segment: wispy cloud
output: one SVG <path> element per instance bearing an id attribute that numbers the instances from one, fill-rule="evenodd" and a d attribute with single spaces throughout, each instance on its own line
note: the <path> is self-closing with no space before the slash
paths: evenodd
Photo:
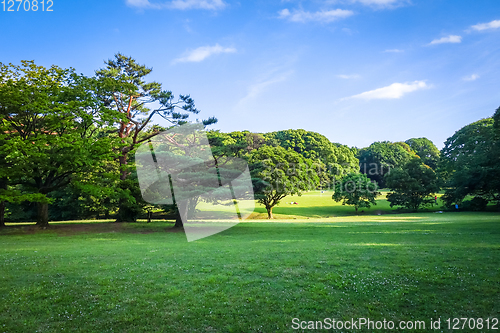
<path id="1" fill-rule="evenodd" d="M 248 91 L 245 97 L 242 98 L 237 104 L 244 104 L 249 101 L 256 98 L 256 97 L 264 92 L 268 87 L 277 83 L 284 82 L 294 73 L 293 69 L 288 71 L 279 73 L 271 77 L 253 84 L 248 87 Z"/>
<path id="2" fill-rule="evenodd" d="M 139 8 L 144 9 L 178 9 L 182 10 L 193 9 L 197 9 L 216 10 L 224 8 L 227 5 L 221 0 L 175 0 L 167 2 L 151 2 L 148 0 L 126 0 L 126 4 L 131 7 Z"/>
<path id="3" fill-rule="evenodd" d="M 313 21 L 325 23 L 329 23 L 339 19 L 348 17 L 354 14 L 354 12 L 350 10 L 337 9 L 333 10 L 323 10 L 315 12 L 308 12 L 301 9 L 299 10 L 295 9 L 291 13 L 289 9 L 284 9 L 279 12 L 279 18 L 288 20 L 292 22 L 308 22 Z"/>
<path id="4" fill-rule="evenodd" d="M 399 99 L 404 95 L 411 92 L 422 89 L 429 88 L 425 81 L 416 81 L 408 83 L 394 83 L 388 86 L 369 91 L 364 92 L 350 97 L 348 98 L 354 98 L 367 100 L 378 99 Z"/>
<path id="5" fill-rule="evenodd" d="M 471 74 L 473 75 L 467 76 L 462 78 L 463 81 L 474 81 L 480 77 L 480 76 L 476 74 Z"/>
<path id="6" fill-rule="evenodd" d="M 404 52 L 404 50 L 396 49 L 387 49 L 389 50 L 385 50 L 384 52 L 389 53 L 400 53 Z"/>
<path id="7" fill-rule="evenodd" d="M 181 57 L 174 60 L 173 63 L 186 62 L 199 62 L 204 60 L 212 55 L 223 53 L 235 53 L 236 49 L 232 47 L 227 47 L 225 48 L 217 44 L 214 46 L 204 46 L 188 51 Z"/>
<path id="8" fill-rule="evenodd" d="M 170 3 L 171 8 L 186 10 L 184 9 L 201 9 L 216 10 L 224 8 L 227 5 L 221 0 L 175 0 Z"/>
<path id="9" fill-rule="evenodd" d="M 336 76 L 343 79 L 355 79 L 360 77 L 360 75 L 356 74 L 347 75 L 343 74 L 340 74 Z"/>
<path id="10" fill-rule="evenodd" d="M 356 3 L 361 3 L 361 4 L 373 7 L 384 8 L 398 7 L 405 4 L 409 2 L 410 1 L 404 0 L 351 0 L 351 2 Z"/>
<path id="11" fill-rule="evenodd" d="M 461 43 L 461 41 L 462 37 L 457 35 L 450 35 L 450 36 L 439 38 L 441 39 L 436 39 L 430 42 L 429 45 L 441 44 L 446 43 Z"/>
<path id="12" fill-rule="evenodd" d="M 478 31 L 488 30 L 500 28 L 500 20 L 494 20 L 488 23 L 483 23 L 471 26 L 471 29 Z"/>

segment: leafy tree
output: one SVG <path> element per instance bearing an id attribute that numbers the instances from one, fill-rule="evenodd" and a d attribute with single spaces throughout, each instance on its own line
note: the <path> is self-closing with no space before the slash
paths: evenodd
<path id="1" fill-rule="evenodd" d="M 416 210 L 423 205 L 434 203 L 434 198 L 433 194 L 440 190 L 438 178 L 436 172 L 422 162 L 421 158 L 415 157 L 401 167 L 394 168 L 390 173 L 385 176 L 385 180 L 388 188 L 394 192 L 387 194 L 387 199 L 390 203 L 390 207 L 397 206 L 402 206 L 412 210 Z"/>
<path id="2" fill-rule="evenodd" d="M 118 221 L 135 221 L 138 214 L 137 209 L 133 205 L 134 198 L 127 195 L 132 190 L 127 186 L 131 183 L 126 181 L 132 171 L 128 166 L 128 156 L 139 144 L 148 140 L 157 135 L 163 129 L 151 125 L 152 118 L 157 114 L 173 125 L 184 124 L 191 114 L 198 114 L 199 110 L 195 108 L 194 100 L 188 95 L 180 95 L 176 101 L 172 91 L 162 90 L 162 85 L 157 82 L 146 82 L 145 77 L 151 73 L 152 69 L 138 63 L 132 58 L 117 52 L 114 59 L 106 61 L 106 67 L 96 72 L 97 76 L 108 82 L 108 93 L 101 95 L 107 106 L 119 112 L 122 116 L 119 122 L 118 135 L 121 141 L 119 149 L 120 177 L 122 181 L 121 188 L 124 195 L 120 202 Z M 214 124 L 217 120 L 213 117 L 203 121 L 205 125 Z M 133 186 L 138 185 L 134 182 Z"/>
<path id="3" fill-rule="evenodd" d="M 343 177 L 341 181 L 335 182 L 334 193 L 331 198 L 337 202 L 342 201 L 342 205 L 352 205 L 355 207 L 355 211 L 358 212 L 358 208 L 369 208 L 373 205 L 376 205 L 376 197 L 382 193 L 377 192 L 377 185 L 370 180 L 366 175 L 357 173 L 351 173 Z"/>
<path id="4" fill-rule="evenodd" d="M 437 166 L 440 156 L 440 152 L 433 142 L 427 138 L 423 137 L 424 138 L 412 138 L 405 141 L 405 143 L 409 145 L 414 152 L 421 158 L 424 163 L 429 166 L 434 170 L 436 170 Z"/>
<path id="5" fill-rule="evenodd" d="M 294 130 L 293 129 L 275 132 L 265 134 L 267 142 L 275 142 L 280 146 L 286 149 L 291 149 L 306 158 L 321 162 L 317 164 L 319 166 L 324 165 L 323 170 L 318 170 L 318 173 L 321 178 L 321 184 L 329 186 L 331 181 L 335 179 L 340 179 L 344 175 L 352 172 L 356 172 L 359 168 L 359 162 L 350 148 L 346 146 L 331 142 L 324 136 L 315 132 L 306 131 L 302 129 Z"/>
<path id="6" fill-rule="evenodd" d="M 382 142 L 374 142 L 369 147 L 359 150 L 360 172 L 367 175 L 372 180 L 376 181 L 381 188 L 386 187 L 384 176 L 392 171 L 393 168 L 401 167 L 412 158 L 415 154 L 408 144 L 401 142 L 394 142 L 384 141 Z"/>
<path id="7" fill-rule="evenodd" d="M 273 218 L 272 209 L 276 205 L 287 195 L 301 195 L 302 191 L 310 190 L 316 188 L 319 183 L 319 178 L 316 172 L 314 161 L 306 158 L 294 151 L 280 147 L 263 146 L 258 149 L 251 152 L 249 160 L 250 171 L 253 179 L 255 197 L 259 203 L 263 204 L 267 211 L 269 220 Z"/>
<path id="8" fill-rule="evenodd" d="M 457 131 L 454 135 L 446 140 L 445 145 L 441 152 L 440 169 L 447 183 L 447 189 L 444 197 L 446 204 L 460 203 L 468 195 L 480 197 L 488 201 L 495 201 L 500 204 L 500 136 L 497 129 L 499 109 L 498 108 L 495 114 L 496 119 L 492 118 L 483 119 L 470 124 Z"/>
<path id="9" fill-rule="evenodd" d="M 219 130 L 212 130 L 206 132 L 213 155 L 216 159 L 222 157 L 237 157 L 247 159 L 250 152 L 266 144 L 264 136 L 258 133 L 252 133 L 248 131 L 238 131 L 227 133 L 220 132 Z"/>
<path id="10" fill-rule="evenodd" d="M 20 66 L 0 64 L 0 93 L 1 141 L 6 142 L 0 148 L 0 155 L 4 156 L 4 167 L 0 173 L 0 178 L 8 178 L 12 184 L 21 184 L 24 192 L 3 190 L 3 201 L 15 202 L 21 200 L 37 201 L 38 207 L 37 225 L 48 226 L 48 194 L 69 184 L 75 176 L 90 172 L 114 157 L 111 150 L 113 144 L 110 138 L 99 138 L 96 134 L 97 130 L 114 122 L 117 115 L 103 105 L 97 97 L 96 91 L 100 90 L 100 84 L 97 80 L 76 74 L 73 69 L 65 69 L 55 66 L 48 68 L 38 66 L 32 61 L 22 61 Z"/>

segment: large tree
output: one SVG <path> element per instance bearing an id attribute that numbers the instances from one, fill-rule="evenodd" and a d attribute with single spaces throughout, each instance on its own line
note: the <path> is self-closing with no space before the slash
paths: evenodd
<path id="1" fill-rule="evenodd" d="M 466 126 L 459 130 L 452 136 L 446 140 L 445 145 L 441 152 L 440 170 L 447 183 L 447 188 L 444 198 L 447 204 L 461 203 L 466 196 L 470 195 L 482 198 L 486 200 L 500 203 L 500 134 L 498 129 L 500 118 L 500 108 L 495 111 L 494 118 L 488 118 L 477 121 Z"/>
<path id="2" fill-rule="evenodd" d="M 106 108 L 97 97 L 97 93 L 101 87 L 100 82 L 95 79 L 76 74 L 73 69 L 65 69 L 55 66 L 48 68 L 38 66 L 32 61 L 22 61 L 20 65 L 0 65 L 0 95 L 1 139 L 4 143 L 0 148 L 0 153 L 4 158 L 3 163 L 5 167 L 0 177 L 4 179 L 6 173 L 11 184 L 20 184 L 23 190 L 32 196 L 23 196 L 23 193 L 3 189 L 5 201 L 18 201 L 22 199 L 38 201 L 38 213 L 37 224 L 43 226 L 48 224 L 48 194 L 69 184 L 75 176 L 90 172 L 113 158 L 111 138 L 99 138 L 97 132 L 100 128 L 116 121 L 117 114 Z"/>
<path id="3" fill-rule="evenodd" d="M 359 168 L 359 162 L 350 148 L 344 145 L 333 143 L 327 138 L 319 133 L 308 131 L 302 129 L 294 130 L 290 129 L 276 132 L 267 133 L 265 136 L 269 145 L 275 144 L 285 148 L 290 149 L 300 154 L 304 157 L 315 161 L 319 161 L 318 166 L 321 165 L 323 170 L 317 170 L 321 179 L 321 185 L 328 187 L 333 180 L 342 178 L 345 175 L 352 172 L 357 172 Z"/>
<path id="4" fill-rule="evenodd" d="M 429 166 L 434 170 L 436 170 L 437 166 L 440 156 L 440 152 L 438 148 L 434 144 L 432 141 L 424 137 L 420 138 L 412 138 L 405 141 L 405 143 L 409 145 L 412 150 L 420 157 L 425 164 Z"/>
<path id="5" fill-rule="evenodd" d="M 353 205 L 357 213 L 359 208 L 369 208 L 373 205 L 377 205 L 375 199 L 381 193 L 377 191 L 377 185 L 370 180 L 366 175 L 358 173 L 350 173 L 342 178 L 341 180 L 335 182 L 334 193 L 331 198 L 337 202 L 342 201 L 342 205 Z"/>
<path id="6" fill-rule="evenodd" d="M 380 188 L 386 187 L 384 176 L 392 171 L 393 168 L 401 167 L 412 158 L 415 154 L 409 145 L 403 142 L 394 142 L 385 141 L 381 142 L 374 142 L 368 147 L 359 150 L 359 154 L 360 172 L 366 174 L 371 179 L 377 182 Z"/>
<path id="7" fill-rule="evenodd" d="M 417 210 L 422 206 L 434 203 L 434 194 L 440 190 L 439 181 L 436 172 L 422 161 L 419 157 L 414 157 L 404 165 L 393 169 L 390 173 L 385 176 L 385 181 L 387 186 L 392 192 L 387 195 L 387 199 L 390 203 L 390 207 L 397 206 L 401 206 L 413 210 Z"/>
<path id="8" fill-rule="evenodd" d="M 123 115 L 118 125 L 118 135 L 121 141 L 121 145 L 119 149 L 120 176 L 124 197 L 121 199 L 117 221 L 135 221 L 137 217 L 137 211 L 130 208 L 130 201 L 135 199 L 125 194 L 130 193 L 128 178 L 131 173 L 128 156 L 139 144 L 150 139 L 158 134 L 163 129 L 151 125 L 151 121 L 155 115 L 161 116 L 172 125 L 178 125 L 186 122 L 190 114 L 198 114 L 199 110 L 195 108 L 194 100 L 188 95 L 180 95 L 177 100 L 171 91 L 163 90 L 160 82 L 146 82 L 146 76 L 150 74 L 153 69 L 140 64 L 131 57 L 117 53 L 114 58 L 107 61 L 105 68 L 97 71 L 97 76 L 103 79 L 107 79 L 109 84 L 109 92 L 101 97 L 109 107 Z M 206 125 L 217 122 L 215 118 L 210 118 L 203 123 Z"/>
<path id="9" fill-rule="evenodd" d="M 319 178 L 317 174 L 317 169 L 313 160 L 305 158 L 297 152 L 281 147 L 262 146 L 258 149 L 253 151 L 250 156 L 249 161 L 250 170 L 254 184 L 254 188 L 255 198 L 266 208 L 269 220 L 273 218 L 272 209 L 276 205 L 287 195 L 300 195 L 304 191 L 315 189 L 319 183 Z"/>

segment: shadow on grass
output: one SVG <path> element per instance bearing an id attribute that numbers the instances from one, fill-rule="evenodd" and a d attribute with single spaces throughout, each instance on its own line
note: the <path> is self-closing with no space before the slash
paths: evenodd
<path id="1" fill-rule="evenodd" d="M 150 223 L 140 222 L 131 223 L 127 222 L 121 222 L 119 223 L 110 221 L 102 222 L 77 221 L 73 222 L 63 221 L 65 222 L 50 222 L 49 226 L 44 229 L 34 224 L 12 224 L 8 223 L 7 226 L 0 228 L 0 236 L 11 235 L 47 234 L 56 234 L 59 236 L 69 236 L 77 234 L 96 233 L 128 233 L 145 234 L 159 232 L 184 232 L 183 228 L 173 228 L 174 221 L 155 221 Z"/>

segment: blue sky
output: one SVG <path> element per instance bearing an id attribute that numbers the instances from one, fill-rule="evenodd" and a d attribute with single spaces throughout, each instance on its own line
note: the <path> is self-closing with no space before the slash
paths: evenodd
<path id="1" fill-rule="evenodd" d="M 6 63 L 29 59 L 46 66 L 74 67 L 79 72 L 90 75 L 117 52 L 121 52 L 154 69 L 149 79 L 158 81 L 175 94 L 191 94 L 201 112 L 201 118 L 216 116 L 220 122 L 213 127 L 223 131 L 244 130 L 259 132 L 301 128 L 322 133 L 334 142 L 361 147 L 380 140 L 402 141 L 412 137 L 429 137 L 440 149 L 445 140 L 461 127 L 478 119 L 491 116 L 500 103 L 500 0 L 463 1 L 375 0 L 262 1 L 240 2 L 229 0 L 135 0 L 83 1 L 53 0 L 52 12 L 0 11 L 0 61 Z"/>

